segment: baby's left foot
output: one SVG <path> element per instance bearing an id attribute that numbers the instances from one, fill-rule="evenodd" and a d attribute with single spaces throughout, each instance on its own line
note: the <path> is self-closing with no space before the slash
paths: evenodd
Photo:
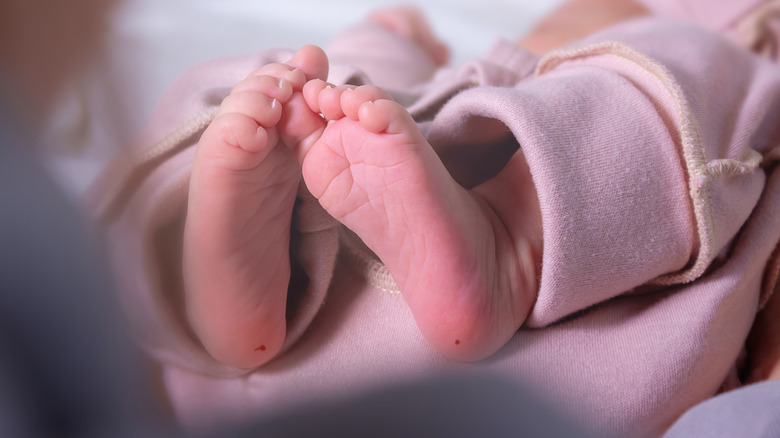
<path id="1" fill-rule="evenodd" d="M 330 214 L 356 233 L 385 263 L 403 294 L 424 337 L 436 349 L 450 358 L 461 360 L 478 360 L 494 352 L 507 342 L 525 320 L 536 298 L 536 258 L 539 253 L 539 228 L 508 229 L 490 201 L 473 191 L 467 191 L 454 181 L 407 111 L 376 86 L 328 88 L 323 81 L 311 81 L 304 88 L 304 97 L 312 111 L 321 113 L 330 122 L 303 158 L 303 175 L 308 188 Z"/>
<path id="2" fill-rule="evenodd" d="M 431 27 L 423 14 L 418 8 L 411 6 L 400 6 L 387 9 L 382 9 L 371 14 L 368 19 L 379 24 L 385 28 L 402 36 L 413 42 L 423 49 L 430 57 L 436 66 L 443 66 L 449 61 L 450 55 L 449 50 L 446 45 L 439 40 L 435 35 Z"/>

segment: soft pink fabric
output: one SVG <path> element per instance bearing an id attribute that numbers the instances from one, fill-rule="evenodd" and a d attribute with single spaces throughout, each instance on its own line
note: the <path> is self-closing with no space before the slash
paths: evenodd
<path id="1" fill-rule="evenodd" d="M 681 22 L 650 19 L 614 27 L 568 50 L 551 53 L 541 60 L 506 42 L 498 43 L 485 59 L 435 72 L 430 65 L 404 77 L 420 54 L 414 51 L 372 74 L 373 59 L 354 56 L 348 59 L 369 73 L 345 66 L 333 67 L 331 82 L 375 80 L 404 90 L 396 90 L 457 180 L 470 188 L 495 175 L 520 147 L 529 163 L 542 205 L 545 244 L 539 300 L 527 325 L 496 355 L 474 365 L 448 364 L 423 341 L 404 302 L 358 242 L 328 217 L 302 188 L 302 206 L 295 210 L 293 256 L 297 277 L 291 286 L 290 334 L 284 354 L 258 370 L 242 370 L 223 366 L 206 354 L 181 318 L 180 246 L 192 149 L 213 111 L 235 82 L 261 64 L 289 57 L 289 52 L 266 53 L 253 57 L 212 63 L 187 73 L 164 101 L 149 129 L 95 187 L 90 203 L 107 232 L 107 239 L 129 319 L 141 340 L 164 366 L 164 379 L 177 415 L 191 428 L 222 419 L 267 413 L 306 401 L 345 395 L 369 387 L 453 368 L 490 370 L 527 382 L 560 407 L 592 427 L 622 436 L 658 436 L 686 409 L 715 394 L 730 372 L 747 336 L 762 295 L 774 289 L 769 260 L 780 239 L 780 173 L 775 162 L 780 144 L 780 70 L 711 33 Z M 336 44 L 340 59 L 347 59 L 349 43 L 364 37 L 382 40 L 390 52 L 400 54 L 407 43 L 375 27 L 363 26 Z"/>
<path id="2" fill-rule="evenodd" d="M 750 49 L 772 60 L 780 60 L 780 53 L 777 48 L 780 43 L 780 0 L 639 0 L 652 12 L 658 16 L 679 18 L 694 22 L 716 32 L 726 36 L 739 45 Z"/>

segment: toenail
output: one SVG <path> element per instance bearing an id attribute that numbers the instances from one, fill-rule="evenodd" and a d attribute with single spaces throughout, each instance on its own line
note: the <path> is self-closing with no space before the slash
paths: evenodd
<path id="1" fill-rule="evenodd" d="M 272 110 L 274 107 L 275 109 L 278 104 L 278 99 L 274 98 L 272 101 L 271 106 Z"/>
<path id="2" fill-rule="evenodd" d="M 300 78 L 300 76 L 304 76 L 303 77 L 304 82 L 306 78 L 306 75 L 300 70 L 296 68 L 288 72 L 285 76 L 285 78 L 289 80 L 291 82 L 296 83 Z"/>
<path id="3" fill-rule="evenodd" d="M 284 88 L 285 80 L 281 78 L 279 79 L 278 80 L 278 86 L 281 90 L 282 89 Z"/>

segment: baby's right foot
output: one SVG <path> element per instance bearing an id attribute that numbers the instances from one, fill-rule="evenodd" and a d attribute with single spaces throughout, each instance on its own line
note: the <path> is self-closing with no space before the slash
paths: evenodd
<path id="1" fill-rule="evenodd" d="M 288 64 L 270 64 L 260 69 L 238 84 L 223 102 L 216 117 L 204 133 L 198 144 L 190 182 L 190 192 L 184 239 L 185 300 L 189 321 L 207 351 L 220 361 L 241 368 L 255 367 L 271 359 L 281 349 L 286 331 L 286 297 L 290 274 L 289 249 L 291 216 L 301 175 L 300 167 L 293 150 L 283 142 L 297 142 L 296 136 L 320 128 L 322 121 L 308 110 L 301 112 L 297 108 L 306 106 L 299 92 L 308 79 L 327 77 L 328 61 L 320 48 L 303 47 Z"/>
<path id="2" fill-rule="evenodd" d="M 541 216 L 534 187 L 525 161 L 515 160 L 489 190 L 466 190 L 453 179 L 405 109 L 376 87 L 330 87 L 320 81 L 310 81 L 303 90 L 311 110 L 331 121 L 303 157 L 303 176 L 309 190 L 332 216 L 356 233 L 385 263 L 404 296 L 424 337 L 439 352 L 453 359 L 474 360 L 486 357 L 504 345 L 526 319 L 536 298 L 537 259 L 541 251 Z"/>

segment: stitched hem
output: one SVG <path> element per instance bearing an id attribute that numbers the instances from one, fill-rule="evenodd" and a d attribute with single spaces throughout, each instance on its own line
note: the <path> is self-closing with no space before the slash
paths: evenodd
<path id="1" fill-rule="evenodd" d="M 93 210 L 98 220 L 108 222 L 113 213 L 121 206 L 123 198 L 122 194 L 126 192 L 131 184 L 135 183 L 140 173 L 146 165 L 179 149 L 189 144 L 188 140 L 205 130 L 215 117 L 219 109 L 216 105 L 204 109 L 194 114 L 169 132 L 149 147 L 141 150 L 134 154 L 128 154 L 129 158 L 121 164 L 119 169 L 109 169 L 112 175 L 108 182 L 110 186 L 103 189 L 102 193 Z"/>
<path id="2" fill-rule="evenodd" d="M 339 237 L 340 245 L 340 249 L 343 250 L 349 264 L 366 278 L 373 287 L 381 291 L 391 294 L 400 294 L 400 290 L 386 266 L 383 264 L 359 244 L 355 242 L 353 237 L 342 231 Z"/>

